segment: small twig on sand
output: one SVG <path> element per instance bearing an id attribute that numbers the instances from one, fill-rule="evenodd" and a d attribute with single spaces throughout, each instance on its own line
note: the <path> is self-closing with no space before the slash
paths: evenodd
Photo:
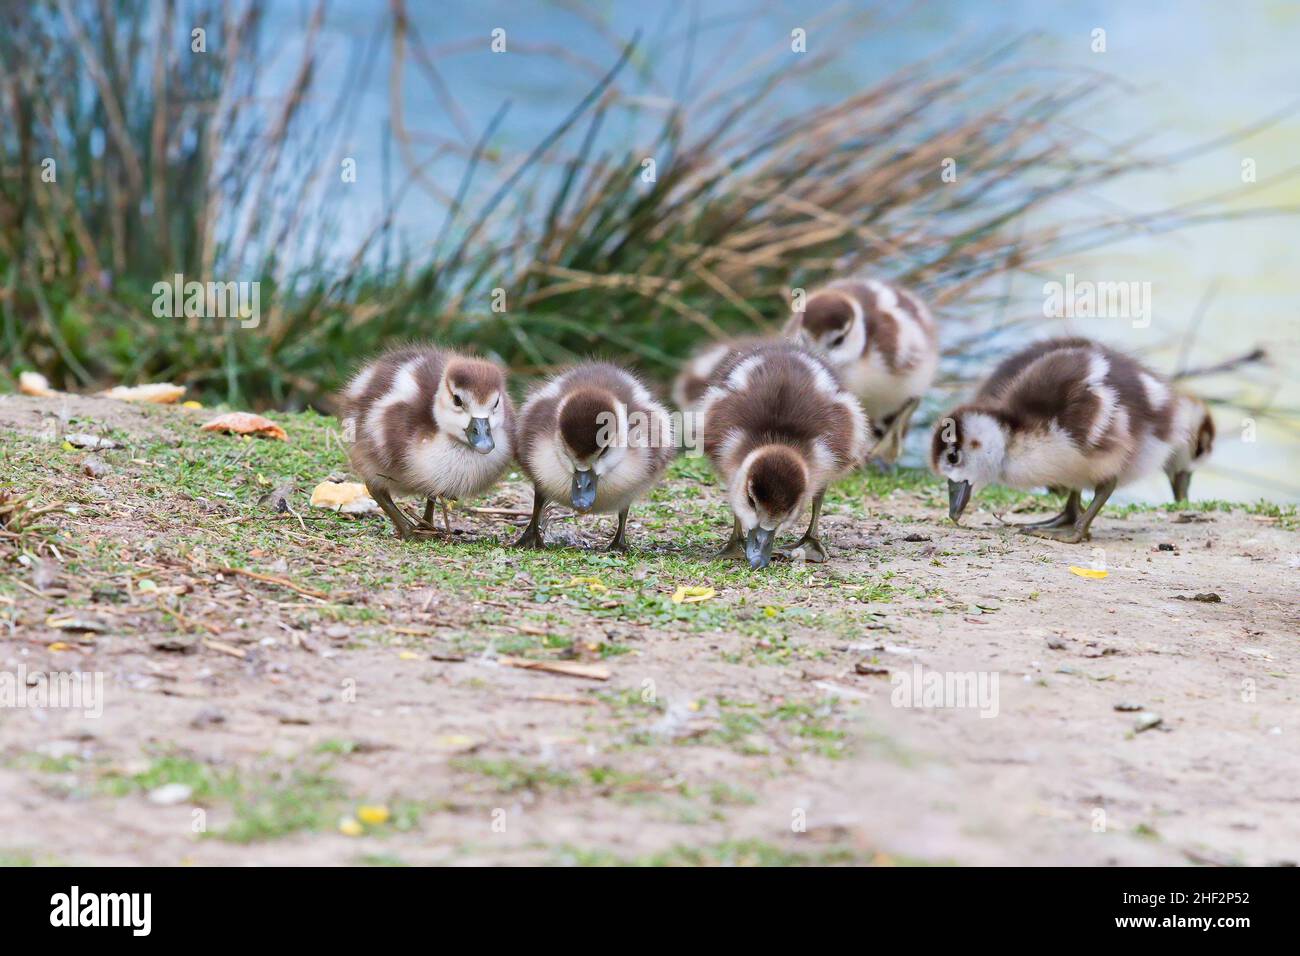
<path id="1" fill-rule="evenodd" d="M 240 575 L 260 581 L 285 587 L 298 593 L 323 600 L 327 600 L 329 595 L 323 592 L 301 586 L 285 578 L 271 575 L 267 575 L 239 568 L 229 567 L 217 568 L 218 573 Z"/>
<path id="2" fill-rule="evenodd" d="M 241 659 L 246 659 L 246 652 L 241 649 L 225 643 L 205 638 L 201 641 L 204 647 Z"/>
<path id="3" fill-rule="evenodd" d="M 537 660 L 507 656 L 498 656 L 497 661 L 500 665 L 524 669 L 541 671 L 569 676 L 602 681 L 610 679 L 610 671 L 603 666 L 578 662 Z"/>

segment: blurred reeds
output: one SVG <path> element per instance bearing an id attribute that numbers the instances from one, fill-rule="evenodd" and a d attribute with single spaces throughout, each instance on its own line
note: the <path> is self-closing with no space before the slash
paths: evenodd
<path id="1" fill-rule="evenodd" d="M 467 117 L 456 105 L 400 0 L 392 0 L 382 32 L 394 73 L 417 68 L 434 84 L 444 110 L 476 144 L 462 149 L 464 176 L 454 192 L 428 189 L 448 206 L 422 251 L 390 256 L 393 209 L 407 188 L 427 186 L 399 92 L 391 100 L 392 126 L 407 178 L 356 248 L 335 248 L 338 212 L 323 196 L 322 181 L 339 174 L 341 142 L 355 116 L 356 98 L 311 107 L 323 68 L 316 39 L 327 10 L 313 7 L 289 86 L 271 103 L 262 87 L 265 23 L 258 3 L 189 4 L 179 0 L 60 1 L 4 11 L 0 34 L 0 382 L 32 367 L 63 389 L 80 390 L 106 383 L 169 380 L 187 384 L 201 396 L 259 406 L 322 404 L 361 357 L 402 339 L 434 337 L 496 355 L 525 376 L 592 354 L 623 358 L 661 379 L 703 338 L 776 328 L 788 312 L 792 287 L 811 287 L 835 274 L 869 269 L 914 285 L 943 315 L 949 379 L 965 378 L 1015 341 L 1021 318 L 1007 305 L 1001 275 L 1037 270 L 1056 257 L 1180 220 L 1137 222 L 1105 208 L 1064 221 L 1034 214 L 1148 165 L 1129 148 L 1084 142 L 1069 118 L 1115 91 L 1095 75 L 1057 74 L 1049 85 L 1025 66 L 1022 43 L 977 52 L 946 51 L 942 62 L 919 63 L 840 101 L 794 112 L 773 107 L 780 92 L 836 55 L 780 56 L 729 71 L 706 92 L 660 103 L 652 135 L 610 145 L 612 118 L 653 115 L 633 90 L 651 71 L 636 43 L 626 43 L 565 119 L 524 156 L 509 155 L 495 144 L 509 106 L 490 117 Z M 151 286 L 179 272 L 188 279 L 261 282 L 262 324 L 251 331 L 228 319 L 155 319 Z M 189 24 L 210 23 L 206 55 L 189 55 Z M 344 91 L 355 87 L 369 65 L 362 54 L 345 65 Z M 57 183 L 41 181 L 43 158 L 57 161 Z M 948 158 L 957 159 L 955 183 L 940 175 Z M 655 182 L 641 178 L 647 157 L 655 161 Z"/>

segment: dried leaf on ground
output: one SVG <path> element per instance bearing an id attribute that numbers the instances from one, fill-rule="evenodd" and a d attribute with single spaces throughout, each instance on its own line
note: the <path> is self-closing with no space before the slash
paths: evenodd
<path id="1" fill-rule="evenodd" d="M 186 391 L 185 387 L 167 383 L 156 383 L 137 386 L 118 386 L 101 393 L 102 397 L 129 402 L 161 404 L 173 404 L 179 401 Z"/>
<path id="2" fill-rule="evenodd" d="M 684 586 L 677 587 L 677 589 L 672 596 L 672 602 L 676 604 L 689 603 L 697 603 L 706 601 L 716 596 L 716 590 L 710 587 L 700 586 Z"/>
<path id="3" fill-rule="evenodd" d="M 1108 577 L 1109 572 L 1091 568 L 1084 568 L 1075 566 L 1071 566 L 1069 569 L 1072 573 L 1078 576 L 1089 579 L 1103 579 Z"/>
<path id="4" fill-rule="evenodd" d="M 77 433 L 64 436 L 65 441 L 75 448 L 94 451 L 117 449 L 123 447 L 121 443 L 114 440 L 89 434 Z"/>
<path id="5" fill-rule="evenodd" d="M 311 507 L 325 509 L 347 514 L 367 514 L 379 512 L 379 506 L 369 494 L 364 484 L 356 482 L 339 482 L 325 481 L 316 486 L 313 490 L 310 502 Z"/>
<path id="6" fill-rule="evenodd" d="M 287 434 L 282 428 L 263 416 L 244 412 L 231 412 L 219 416 L 202 425 L 200 430 L 243 435 L 257 435 L 284 441 L 288 440 Z"/>
<path id="7" fill-rule="evenodd" d="M 51 388 L 46 378 L 39 373 L 30 371 L 19 374 L 19 392 L 26 395 L 38 397 L 53 397 L 58 393 Z"/>

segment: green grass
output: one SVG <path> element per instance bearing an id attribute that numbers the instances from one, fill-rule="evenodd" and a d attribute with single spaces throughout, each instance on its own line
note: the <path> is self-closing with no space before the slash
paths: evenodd
<path id="1" fill-rule="evenodd" d="M 342 785 L 319 770 L 294 768 L 290 770 L 275 770 L 264 778 L 242 787 L 232 800 L 233 822 L 215 834 L 221 839 L 236 843 L 262 842 L 280 838 L 302 831 L 320 831 L 332 829 L 348 804 L 346 793 Z"/>
<path id="2" fill-rule="evenodd" d="M 624 858 L 607 851 L 565 846 L 552 850 L 553 865 L 661 867 L 704 866 L 779 867 L 804 866 L 851 865 L 871 862 L 871 856 L 848 848 L 834 848 L 804 851 L 791 850 L 762 840 L 729 841 L 705 846 L 675 846 L 667 850 L 630 858 Z"/>
<path id="3" fill-rule="evenodd" d="M 467 757 L 453 759 L 452 767 L 461 772 L 489 780 L 498 793 L 511 794 L 525 791 L 540 792 L 551 790 L 564 790 L 577 786 L 578 780 L 570 774 L 541 765 L 533 765 L 510 759 L 493 760 Z"/>
<path id="4" fill-rule="evenodd" d="M 234 771 L 224 771 L 198 761 L 177 755 L 166 755 L 154 759 L 149 768 L 141 773 L 125 776 L 112 773 L 104 776 L 100 782 L 101 789 L 107 794 L 120 797 L 133 792 L 147 793 L 167 784 L 182 784 L 191 787 L 191 802 L 203 804 L 222 799 L 230 799 L 240 793 L 240 783 Z"/>

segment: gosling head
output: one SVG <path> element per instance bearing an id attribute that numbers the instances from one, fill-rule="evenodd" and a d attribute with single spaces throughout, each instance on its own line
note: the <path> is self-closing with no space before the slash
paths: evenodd
<path id="1" fill-rule="evenodd" d="M 931 445 L 931 467 L 934 472 L 948 480 L 950 518 L 957 524 L 972 495 L 1002 477 L 1010 436 L 1010 427 L 1003 418 L 981 408 L 968 406 L 955 410 L 936 424 Z"/>
<path id="2" fill-rule="evenodd" d="M 626 406 L 607 390 L 599 388 L 581 388 L 566 396 L 558 411 L 558 447 L 561 460 L 572 472 L 571 505 L 576 511 L 585 512 L 592 508 L 596 500 L 599 480 L 619 465 L 628 452 L 628 411 Z"/>
<path id="3" fill-rule="evenodd" d="M 768 445 L 751 452 L 743 461 L 729 484 L 728 494 L 733 511 L 742 531 L 746 557 L 752 569 L 765 568 L 770 562 L 776 535 L 798 522 L 809 496 L 809 477 L 807 465 L 796 451 L 786 446 Z"/>
<path id="4" fill-rule="evenodd" d="M 861 306 L 852 296 L 834 289 L 818 291 L 810 296 L 802 313 L 796 313 L 787 326 L 787 335 L 799 342 L 822 350 L 834 366 L 843 366 L 861 356 L 866 342 L 865 317 Z"/>
<path id="5" fill-rule="evenodd" d="M 505 420 L 507 396 L 504 376 L 500 368 L 490 362 L 478 359 L 454 358 L 445 367 L 434 402 L 433 414 L 439 429 L 480 454 L 488 454 L 496 448 L 494 433 L 499 433 Z"/>
<path id="6" fill-rule="evenodd" d="M 1175 415 L 1175 444 L 1165 464 L 1165 472 L 1170 482 L 1174 500 L 1178 502 L 1189 500 L 1189 491 L 1192 472 L 1206 461 L 1212 452 L 1216 433 L 1215 425 L 1208 407 L 1201 400 L 1189 395 L 1180 395 Z"/>

